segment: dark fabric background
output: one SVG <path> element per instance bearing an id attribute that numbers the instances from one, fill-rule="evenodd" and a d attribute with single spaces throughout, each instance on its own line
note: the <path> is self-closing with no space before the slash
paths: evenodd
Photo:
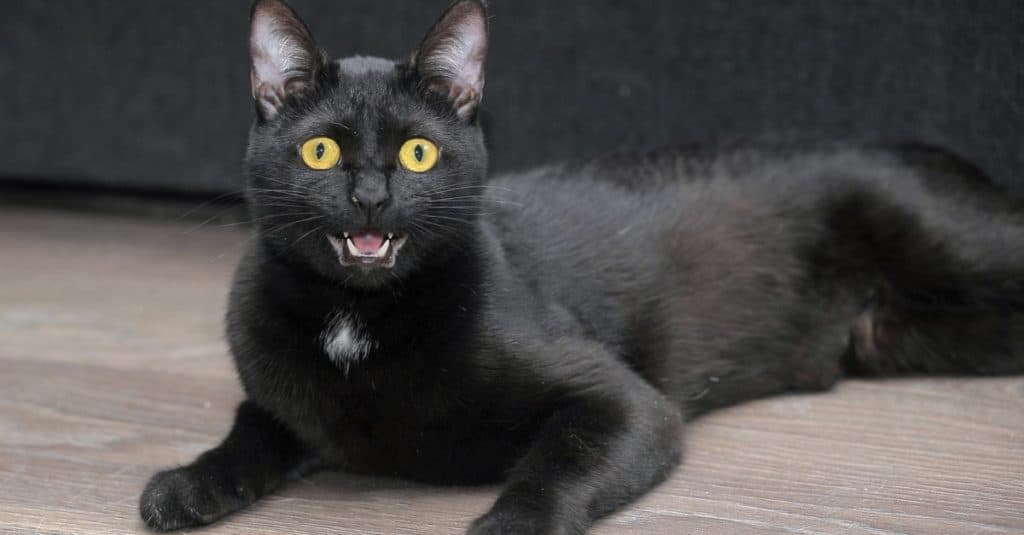
<path id="1" fill-rule="evenodd" d="M 1021 194 L 1024 188 L 1024 1 L 795 0 L 591 1 L 492 0 L 492 44 L 484 103 L 492 125 L 493 165 L 498 171 L 629 147 L 646 147 L 785 132 L 848 138 L 915 139 L 952 148 Z M 248 1 L 152 0 L 141 2 L 110 0 L 40 0 L 3 3 L 0 28 L 0 181 L 52 182 L 171 192 L 215 194 L 240 188 L 238 169 L 251 110 L 246 47 Z M 334 57 L 356 53 L 405 57 L 439 14 L 446 0 L 293 0 L 323 45 Z"/>

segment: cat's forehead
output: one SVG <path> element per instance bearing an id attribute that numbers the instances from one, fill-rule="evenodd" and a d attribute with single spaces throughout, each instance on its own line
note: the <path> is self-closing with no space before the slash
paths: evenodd
<path id="1" fill-rule="evenodd" d="M 396 64 L 393 60 L 383 58 L 367 56 L 353 56 L 336 60 L 340 76 L 345 77 L 359 77 L 371 74 L 387 74 L 394 71 Z"/>
<path id="2" fill-rule="evenodd" d="M 403 106 L 401 101 L 407 100 L 396 62 L 388 59 L 365 56 L 353 56 L 336 60 L 337 72 L 334 89 L 331 96 L 325 104 L 330 110 L 342 114 L 395 111 Z"/>
<path id="3" fill-rule="evenodd" d="M 408 84 L 408 79 L 402 76 L 399 62 L 388 59 L 366 56 L 353 56 L 334 60 L 337 70 L 333 86 L 315 105 L 297 109 L 287 127 L 295 135 L 301 137 L 322 133 L 337 127 L 345 131 L 345 137 L 366 139 L 369 134 L 375 132 L 381 135 L 392 135 L 397 130 L 413 130 L 422 135 L 431 135 L 436 138 L 445 138 L 453 134 L 445 130 L 446 125 L 450 126 L 449 120 L 438 116 L 438 112 L 425 105 Z"/>

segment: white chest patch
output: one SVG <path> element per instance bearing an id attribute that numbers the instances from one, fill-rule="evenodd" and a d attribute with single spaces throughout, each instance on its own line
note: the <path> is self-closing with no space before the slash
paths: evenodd
<path id="1" fill-rule="evenodd" d="M 363 326 L 357 320 L 339 312 L 329 323 L 321 335 L 323 348 L 330 360 L 347 374 L 351 365 L 367 357 L 376 344 L 370 339 Z"/>

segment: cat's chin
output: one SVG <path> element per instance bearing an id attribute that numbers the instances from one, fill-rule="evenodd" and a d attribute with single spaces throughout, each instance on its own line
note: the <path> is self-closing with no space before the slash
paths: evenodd
<path id="1" fill-rule="evenodd" d="M 328 234 L 327 239 L 333 248 L 341 265 L 347 267 L 352 266 L 367 270 L 374 269 L 389 269 L 394 267 L 400 250 L 408 239 L 407 235 L 393 233 L 379 234 L 378 242 L 371 247 L 367 247 L 366 243 L 372 240 L 367 233 L 343 234 L 339 236 Z"/>

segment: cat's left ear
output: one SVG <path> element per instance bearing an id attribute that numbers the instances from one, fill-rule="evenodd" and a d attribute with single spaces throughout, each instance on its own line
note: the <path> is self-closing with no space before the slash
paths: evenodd
<path id="1" fill-rule="evenodd" d="M 413 56 L 412 63 L 418 75 L 424 82 L 427 90 L 446 98 L 461 119 L 470 120 L 474 117 L 482 97 L 484 82 L 484 63 L 487 49 L 488 33 L 486 6 L 482 0 L 456 0 L 428 33 Z"/>

